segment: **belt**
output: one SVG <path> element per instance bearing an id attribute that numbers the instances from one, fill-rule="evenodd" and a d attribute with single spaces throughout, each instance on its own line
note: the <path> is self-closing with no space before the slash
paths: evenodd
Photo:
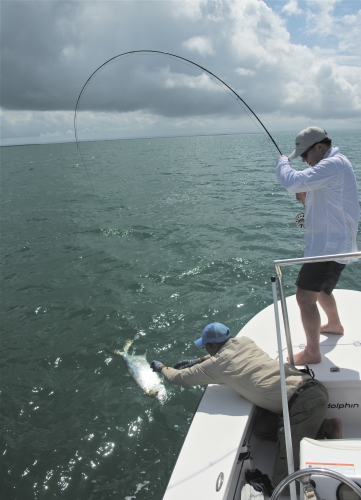
<path id="1" fill-rule="evenodd" d="M 300 394 L 306 390 L 314 385 L 316 385 L 316 381 L 312 379 L 309 379 L 292 395 L 288 402 L 288 406 L 289 410 L 290 410 L 292 406 Z"/>

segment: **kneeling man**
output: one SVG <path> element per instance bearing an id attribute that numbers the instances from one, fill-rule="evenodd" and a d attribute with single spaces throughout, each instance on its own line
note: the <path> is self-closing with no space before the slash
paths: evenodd
<path id="1" fill-rule="evenodd" d="M 172 384 L 186 386 L 217 384 L 227 385 L 259 408 L 254 428 L 255 433 L 266 439 L 278 441 L 278 450 L 274 466 L 273 485 L 277 486 L 280 481 L 288 475 L 285 440 L 283 428 L 281 388 L 279 364 L 261 349 L 250 338 L 243 336 L 232 339 L 230 330 L 223 324 L 215 322 L 209 325 L 204 329 L 202 337 L 195 341 L 196 347 L 205 347 L 208 355 L 200 358 L 180 361 L 171 368 L 156 360 L 151 362 L 152 370 L 162 374 L 165 380 Z M 285 364 L 286 383 L 289 407 L 295 470 L 299 468 L 300 440 L 305 437 L 314 438 L 342 438 L 342 425 L 339 419 L 324 420 L 328 401 L 327 389 L 318 381 L 289 364 Z"/>

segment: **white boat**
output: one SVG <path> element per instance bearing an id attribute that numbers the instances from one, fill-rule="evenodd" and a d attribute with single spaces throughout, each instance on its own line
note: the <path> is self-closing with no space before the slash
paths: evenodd
<path id="1" fill-rule="evenodd" d="M 331 500 L 356 500 L 361 498 L 361 291 L 335 289 L 334 293 L 345 332 L 343 336 L 322 333 L 320 344 L 322 358 L 321 364 L 309 365 L 318 380 L 324 384 L 330 394 L 326 418 L 341 418 L 343 425 L 343 440 L 320 440 L 302 439 L 300 457 L 300 471 L 293 472 L 289 467 L 290 476 L 273 491 L 272 500 L 290 498 L 283 490 L 291 483 L 291 499 L 296 498 L 295 479 L 302 483 L 300 498 Z M 276 443 L 262 440 L 251 433 L 255 406 L 230 388 L 219 385 L 208 385 L 200 401 L 169 481 L 162 500 L 246 500 L 268 498 L 263 492 L 255 490 L 246 480 L 246 471 L 256 469 L 272 478 Z M 251 319 L 238 334 L 250 337 L 274 359 L 279 359 L 278 338 L 282 340 L 282 356 L 293 360 L 293 352 L 304 348 L 305 336 L 295 295 L 284 298 L 281 266 L 313 261 L 334 260 L 335 255 L 310 259 L 295 259 L 275 262 L 280 287 L 281 301 L 278 301 L 273 285 L 274 302 Z M 282 327 L 278 321 L 278 307 L 280 303 L 284 319 Z M 361 251 L 347 256 L 361 258 Z M 325 320 L 323 310 L 320 317 Z"/>

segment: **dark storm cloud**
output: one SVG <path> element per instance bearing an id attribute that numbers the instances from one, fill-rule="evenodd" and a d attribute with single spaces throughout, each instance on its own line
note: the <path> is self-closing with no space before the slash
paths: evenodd
<path id="1" fill-rule="evenodd" d="M 349 9 L 338 16 L 333 15 L 334 3 L 324 13 L 320 2 L 277 2 L 277 10 L 272 1 L 246 0 L 117 1 L 3 0 L 1 4 L 1 85 L 2 135 L 6 138 L 22 135 L 36 135 L 67 138 L 71 135 L 75 104 L 82 87 L 90 75 L 107 60 L 121 53 L 144 49 L 168 52 L 187 58 L 205 67 L 230 85 L 254 111 L 280 130 L 301 126 L 312 121 L 340 120 L 343 127 L 359 123 L 361 105 L 359 91 L 360 72 L 359 49 L 355 49 L 361 13 L 348 2 Z M 80 102 L 80 111 L 87 112 L 86 128 L 105 137 L 110 125 L 116 134 L 122 122 L 124 134 L 137 135 L 136 125 L 141 123 L 141 134 L 149 134 L 143 127 L 148 122 L 152 134 L 163 133 L 172 121 L 186 128 L 194 116 L 194 133 L 216 130 L 208 123 L 218 123 L 220 132 L 233 129 L 234 119 L 240 117 L 240 107 L 233 97 L 195 67 L 164 56 L 148 56 L 144 55 L 119 59 L 107 66 L 91 80 Z M 305 33 L 302 43 L 292 44 L 285 17 L 295 14 L 299 30 Z M 315 46 L 308 46 L 307 33 L 311 33 Z M 331 35 L 339 25 L 346 28 L 337 30 L 337 37 Z M 311 19 L 312 31 L 306 23 Z M 318 46 L 321 37 L 324 49 Z M 334 44 L 326 47 L 326 40 Z"/>
<path id="2" fill-rule="evenodd" d="M 172 3 L 148 3 L 143 5 L 141 17 L 138 2 L 105 2 L 103 11 L 99 2 L 41 2 L 5 1 L 2 8 L 2 77 L 1 104 L 4 109 L 45 111 L 54 110 L 72 110 L 83 84 L 96 67 L 112 56 L 127 50 L 145 48 L 156 48 L 189 56 L 182 46 L 183 39 L 192 34 L 191 27 L 171 16 Z M 190 88 L 178 88 L 174 91 L 162 88 L 161 76 L 154 67 L 154 59 L 132 57 L 131 60 L 119 61 L 107 68 L 91 82 L 87 91 L 86 109 L 128 111 L 146 108 L 168 116 L 192 113 L 216 113 L 223 105 L 224 95 L 220 100 L 207 98 L 204 90 L 195 90 L 190 98 Z M 176 72 L 193 73 L 186 66 L 158 57 L 156 64 L 160 74 L 169 66 Z M 172 32 L 171 44 L 164 39 L 167 31 Z M 188 104 L 184 104 L 186 94 L 189 98 Z M 192 75 L 199 76 L 199 70 Z"/>
<path id="3" fill-rule="evenodd" d="M 194 65 L 169 55 L 148 53 L 144 52 L 117 58 L 106 65 L 96 74 L 92 78 L 83 93 L 79 106 L 79 110 L 92 110 L 125 112 L 143 110 L 169 117 L 174 116 L 180 117 L 184 116 L 205 115 L 222 113 L 227 114 L 235 113 L 236 96 L 218 80 Z"/>
<path id="4" fill-rule="evenodd" d="M 70 109 L 70 92 L 74 93 L 71 83 L 71 72 L 65 70 L 66 61 L 63 54 L 63 49 L 70 45 L 75 46 L 79 45 L 79 35 L 71 25 L 70 20 L 76 16 L 82 4 L 76 2 L 70 3 L 23 1 L 2 1 L 1 41 L 2 49 L 1 72 L 2 79 L 1 96 L 1 105 L 7 109 L 43 110 Z"/>

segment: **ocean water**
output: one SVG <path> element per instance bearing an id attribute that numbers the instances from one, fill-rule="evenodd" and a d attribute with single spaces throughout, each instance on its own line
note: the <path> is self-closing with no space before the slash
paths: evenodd
<path id="1" fill-rule="evenodd" d="M 167 386 L 168 400 L 163 404 L 143 394 L 127 374 L 122 358 L 109 356 L 104 347 L 121 347 L 130 338 L 137 353 L 147 352 L 147 360 L 157 359 L 168 365 L 199 354 L 193 343 L 208 322 L 221 321 L 235 334 L 257 313 L 272 302 L 270 278 L 274 273 L 273 260 L 303 256 L 303 232 L 293 221 L 302 208 L 275 180 L 275 150 L 261 134 L 133 140 L 81 143 L 86 170 L 74 143 L 1 148 L 1 261 L 1 460 L 0 495 L 3 500 L 53 499 L 161 499 L 203 389 Z M 360 132 L 331 133 L 334 142 L 351 160 L 361 187 Z M 353 265 L 343 273 L 338 287 L 360 290 L 361 266 Z M 282 151 L 291 152 L 294 134 L 279 134 L 274 136 Z M 294 294 L 297 268 L 285 272 L 286 295 Z"/>

